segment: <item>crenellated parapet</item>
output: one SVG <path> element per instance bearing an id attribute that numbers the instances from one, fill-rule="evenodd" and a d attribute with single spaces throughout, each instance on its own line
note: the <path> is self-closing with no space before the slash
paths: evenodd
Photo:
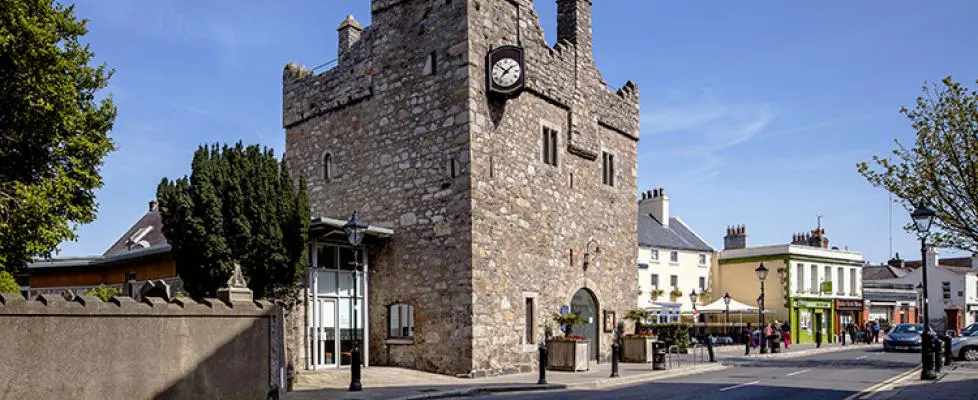
<path id="1" fill-rule="evenodd" d="M 199 301 L 179 297 L 169 301 L 159 297 L 146 297 L 141 302 L 125 296 L 116 296 L 105 302 L 97 297 L 84 295 L 74 296 L 69 300 L 66 296 L 53 294 L 40 294 L 33 300 L 28 300 L 22 296 L 14 294 L 0 294 L 0 315 L 30 315 L 34 314 L 49 315 L 128 316 L 170 316 L 175 317 L 224 315 L 225 316 L 260 316 L 281 310 L 280 306 L 265 300 L 242 302 L 227 302 L 214 298 L 206 298 Z"/>

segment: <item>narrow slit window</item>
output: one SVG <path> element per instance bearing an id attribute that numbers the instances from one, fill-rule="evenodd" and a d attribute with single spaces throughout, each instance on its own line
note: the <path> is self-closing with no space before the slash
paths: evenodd
<path id="1" fill-rule="evenodd" d="M 615 182 L 614 155 L 610 153 L 606 152 L 602 152 L 602 181 L 604 185 L 610 186 L 614 186 Z"/>
<path id="2" fill-rule="evenodd" d="M 541 144 L 542 156 L 543 163 L 553 166 L 557 166 L 557 131 L 548 127 L 542 127 L 542 134 Z"/>
<path id="3" fill-rule="evenodd" d="M 323 157 L 323 180 L 327 181 L 331 180 L 333 176 L 332 163 L 332 158 L 330 153 L 326 153 Z"/>

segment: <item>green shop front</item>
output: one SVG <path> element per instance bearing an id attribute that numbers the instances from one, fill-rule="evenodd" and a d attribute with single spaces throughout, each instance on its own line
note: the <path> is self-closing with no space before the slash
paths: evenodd
<path id="1" fill-rule="evenodd" d="M 822 336 L 822 343 L 833 343 L 833 337 L 835 316 L 833 305 L 833 300 L 829 299 L 813 298 L 796 298 L 791 300 L 790 319 L 792 322 L 792 341 L 796 343 L 815 343 L 816 332 L 820 331 Z"/>

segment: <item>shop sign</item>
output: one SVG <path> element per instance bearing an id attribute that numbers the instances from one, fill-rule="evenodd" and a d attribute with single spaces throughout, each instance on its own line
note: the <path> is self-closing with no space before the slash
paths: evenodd
<path id="1" fill-rule="evenodd" d="M 796 308 L 817 308 L 832 309 L 832 301 L 812 300 L 796 300 Z"/>
<path id="2" fill-rule="evenodd" d="M 840 310 L 862 310 L 863 306 L 863 302 L 860 300 L 836 300 L 836 308 Z"/>
<path id="3" fill-rule="evenodd" d="M 831 294 L 832 292 L 832 281 L 824 281 L 822 282 L 821 283 L 821 293 L 824 294 Z"/>

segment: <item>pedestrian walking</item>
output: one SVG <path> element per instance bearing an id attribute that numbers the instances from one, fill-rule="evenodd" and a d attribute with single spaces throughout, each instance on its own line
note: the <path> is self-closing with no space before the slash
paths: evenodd
<path id="1" fill-rule="evenodd" d="M 749 322 L 743 332 L 745 339 L 744 337 L 745 343 L 745 356 L 750 354 L 751 347 L 753 347 L 753 336 L 751 326 Z"/>
<path id="2" fill-rule="evenodd" d="M 791 339 L 791 335 L 790 326 L 788 325 L 783 325 L 783 336 L 785 348 L 786 350 L 790 350 Z"/>
<path id="3" fill-rule="evenodd" d="M 878 321 L 874 321 L 872 325 L 873 342 L 878 344 L 879 340 L 880 325 Z"/>
<path id="4" fill-rule="evenodd" d="M 820 346 L 822 342 L 822 331 L 821 327 L 816 327 L 815 336 L 816 348 L 820 348 Z"/>

